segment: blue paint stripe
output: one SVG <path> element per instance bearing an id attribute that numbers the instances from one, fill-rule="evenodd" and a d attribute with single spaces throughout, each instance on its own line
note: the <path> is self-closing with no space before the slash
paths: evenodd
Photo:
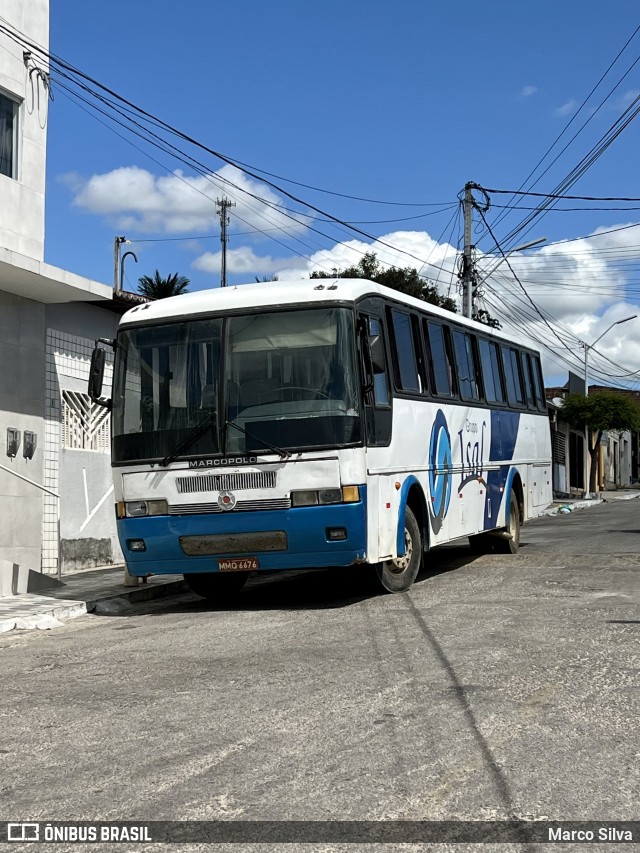
<path id="1" fill-rule="evenodd" d="M 361 501 L 350 504 L 337 504 L 257 512 L 234 512 L 204 515 L 164 516 L 118 520 L 117 527 L 121 546 L 130 572 L 134 575 L 215 571 L 218 557 L 239 555 L 230 552 L 225 555 L 189 557 L 184 554 L 179 543 L 179 536 L 238 533 L 283 530 L 287 533 L 288 546 L 285 552 L 252 552 L 250 556 L 257 556 L 263 569 L 285 569 L 333 566 L 347 566 L 365 557 L 367 536 L 366 513 L 366 486 L 360 486 Z M 326 527 L 345 527 L 349 537 L 345 540 L 327 542 Z M 130 552 L 126 544 L 126 539 L 144 539 L 147 548 L 146 552 Z"/>

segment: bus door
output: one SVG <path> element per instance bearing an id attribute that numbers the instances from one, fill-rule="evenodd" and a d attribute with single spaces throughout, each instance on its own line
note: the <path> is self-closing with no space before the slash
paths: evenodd
<path id="1" fill-rule="evenodd" d="M 396 492 L 394 484 L 397 478 L 391 472 L 390 446 L 392 431 L 392 400 L 388 372 L 387 344 L 381 310 L 379 314 L 360 314 L 358 319 L 359 341 L 362 371 L 367 469 L 367 519 L 368 533 L 367 552 L 371 561 L 375 562 L 395 555 L 397 530 Z"/>

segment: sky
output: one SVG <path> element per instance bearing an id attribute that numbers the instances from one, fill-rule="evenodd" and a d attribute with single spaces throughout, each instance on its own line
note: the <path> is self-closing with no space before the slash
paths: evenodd
<path id="1" fill-rule="evenodd" d="M 542 349 L 547 384 L 563 384 L 569 365 L 579 372 L 585 356 L 580 342 L 593 343 L 608 326 L 640 311 L 640 203 L 562 200 L 520 232 L 511 234 L 531 210 L 504 211 L 507 204 L 533 208 L 544 199 L 495 191 L 520 189 L 551 194 L 595 150 L 640 95 L 640 14 L 633 0 L 604 4 L 589 0 L 541 0 L 533 5 L 504 0 L 444 2 L 421 0 L 324 0 L 319 4 L 288 0 L 186 0 L 181 5 L 163 0 L 90 4 L 76 0 L 50 0 L 50 52 L 203 146 L 161 133 L 176 148 L 166 152 L 95 111 L 53 75 L 49 109 L 45 257 L 49 263 L 105 283 L 113 282 L 113 245 L 116 234 L 131 240 L 125 262 L 124 288 L 135 292 L 139 275 L 180 273 L 190 279 L 191 291 L 220 286 L 220 223 L 216 199 L 231 199 L 227 264 L 230 285 L 266 278 L 298 278 L 355 264 L 365 251 L 375 251 L 381 263 L 415 267 L 446 295 L 457 295 L 457 260 L 464 234 L 459 199 L 468 180 L 488 189 L 488 211 L 475 211 L 473 236 L 481 278 L 484 306 L 511 333 L 530 336 Z M 638 162 L 640 118 L 633 119 L 564 193 L 585 197 L 640 198 Z M 640 368 L 640 317 L 612 327 L 589 353 L 592 381 L 637 387 Z M 506 254 L 521 243 L 543 237 L 544 244 L 502 260 L 496 242 Z M 244 167 L 246 172 L 212 155 L 211 150 Z M 270 172 L 269 185 L 257 179 Z"/>

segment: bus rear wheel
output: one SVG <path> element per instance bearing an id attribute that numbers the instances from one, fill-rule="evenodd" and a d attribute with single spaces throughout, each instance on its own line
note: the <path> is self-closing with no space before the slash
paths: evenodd
<path id="1" fill-rule="evenodd" d="M 232 598 L 240 592 L 248 580 L 250 573 L 246 572 L 216 573 L 191 573 L 183 575 L 184 580 L 191 591 L 200 596 L 212 602 L 223 602 Z"/>
<path id="2" fill-rule="evenodd" d="M 511 535 L 508 537 L 500 537 L 496 538 L 495 549 L 497 553 L 510 554 L 515 554 L 519 551 L 521 522 L 520 521 L 520 507 L 516 496 L 512 490 L 510 499 L 509 522 L 505 532 Z"/>
<path id="3" fill-rule="evenodd" d="M 405 511 L 405 525 L 404 536 L 405 552 L 404 556 L 378 563 L 375 567 L 375 571 L 378 582 L 385 592 L 395 593 L 407 591 L 412 585 L 420 569 L 422 554 L 422 539 L 419 526 L 411 509 L 407 507 Z"/>

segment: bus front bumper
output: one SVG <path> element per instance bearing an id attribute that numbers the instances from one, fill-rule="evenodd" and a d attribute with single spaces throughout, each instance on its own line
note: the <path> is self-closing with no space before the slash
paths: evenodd
<path id="1" fill-rule="evenodd" d="M 366 561 L 366 500 L 355 503 L 325 505 L 256 512 L 235 512 L 174 516 L 160 516 L 120 519 L 117 523 L 119 539 L 128 570 L 132 575 L 201 573 L 219 571 L 219 560 L 256 558 L 259 570 L 286 570 L 346 566 Z M 195 550 L 189 545 L 213 537 L 229 537 L 238 534 L 242 545 L 239 551 L 230 550 L 223 553 L 213 553 L 191 556 L 184 552 Z M 261 550 L 252 547 L 252 538 L 257 544 L 265 539 L 259 535 L 283 531 L 286 536 L 278 535 L 278 547 L 284 550 Z"/>

